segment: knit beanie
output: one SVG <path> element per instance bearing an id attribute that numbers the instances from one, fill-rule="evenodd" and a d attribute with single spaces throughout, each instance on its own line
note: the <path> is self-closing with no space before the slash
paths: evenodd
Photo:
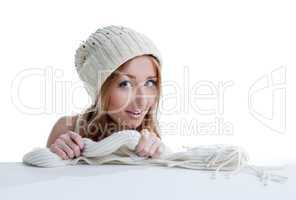
<path id="1" fill-rule="evenodd" d="M 76 51 L 75 56 L 75 66 L 79 77 L 82 81 L 83 85 L 91 99 L 93 105 L 95 103 L 96 97 L 101 87 L 110 74 L 116 70 L 120 66 L 127 61 L 137 56 L 144 55 L 151 55 L 155 57 L 159 63 L 160 67 L 162 64 L 161 54 L 151 40 L 143 34 L 131 29 L 131 28 L 120 26 L 110 25 L 98 29 L 93 33 L 86 40 L 82 42 Z"/>

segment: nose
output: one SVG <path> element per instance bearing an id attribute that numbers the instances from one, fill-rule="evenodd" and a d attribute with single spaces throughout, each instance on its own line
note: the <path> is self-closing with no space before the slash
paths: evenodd
<path id="1" fill-rule="evenodd" d="M 133 103 L 136 108 L 140 108 L 141 109 L 145 107 L 147 103 L 147 95 L 142 87 L 140 87 L 136 89 L 133 100 L 132 101 L 132 105 Z"/>

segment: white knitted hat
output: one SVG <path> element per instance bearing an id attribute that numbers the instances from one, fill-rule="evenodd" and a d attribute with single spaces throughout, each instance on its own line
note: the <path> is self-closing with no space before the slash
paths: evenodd
<path id="1" fill-rule="evenodd" d="M 110 25 L 98 29 L 88 37 L 88 39 L 82 43 L 76 51 L 75 58 L 75 65 L 79 76 L 83 83 L 86 90 L 90 97 L 93 105 L 95 102 L 97 93 L 108 76 L 120 66 L 127 61 L 137 56 L 148 54 L 153 56 L 157 59 L 161 67 L 162 61 L 160 53 L 151 40 L 144 35 L 129 28 L 121 26 Z"/>

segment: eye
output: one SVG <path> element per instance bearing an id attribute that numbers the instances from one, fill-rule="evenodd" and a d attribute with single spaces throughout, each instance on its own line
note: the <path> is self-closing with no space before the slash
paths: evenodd
<path id="1" fill-rule="evenodd" d="M 119 83 L 119 87 L 125 88 L 129 86 L 131 86 L 131 82 L 126 80 L 124 81 L 123 81 Z"/>
<path id="2" fill-rule="evenodd" d="M 149 80 L 146 82 L 148 84 L 148 86 L 156 86 L 156 81 L 155 81 L 151 79 L 151 80 Z M 150 85 L 149 85 L 150 84 Z M 152 84 L 152 85 L 151 85 Z"/>

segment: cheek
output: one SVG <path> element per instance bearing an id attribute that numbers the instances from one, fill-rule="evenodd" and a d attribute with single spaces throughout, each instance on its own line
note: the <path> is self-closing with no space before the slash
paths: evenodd
<path id="1" fill-rule="evenodd" d="M 128 104 L 128 100 L 129 94 L 126 92 L 124 92 L 116 90 L 114 92 L 113 90 L 110 96 L 109 108 L 107 109 L 110 111 L 117 111 L 119 112 L 123 110 Z"/>
<path id="2" fill-rule="evenodd" d="M 152 91 L 154 92 L 148 91 L 146 94 L 148 95 L 145 97 L 148 107 L 150 107 L 156 102 L 157 96 L 156 92 Z"/>

